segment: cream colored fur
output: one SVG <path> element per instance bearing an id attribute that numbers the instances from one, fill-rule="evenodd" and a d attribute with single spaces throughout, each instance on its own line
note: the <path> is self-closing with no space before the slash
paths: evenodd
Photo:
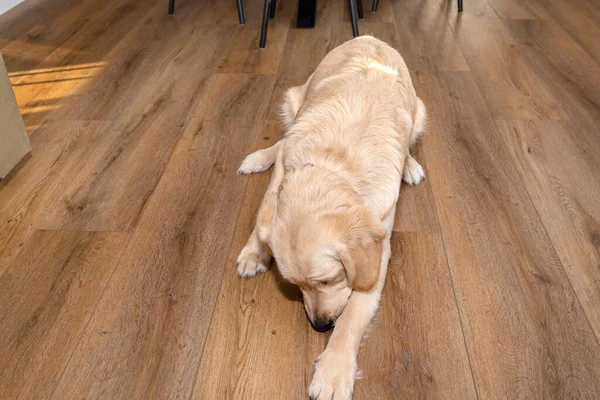
<path id="1" fill-rule="evenodd" d="M 285 137 L 274 146 L 253 153 L 244 160 L 239 170 L 241 174 L 261 172 L 275 164 L 275 170 L 259 211 L 255 228 L 238 259 L 239 276 L 250 277 L 267 270 L 273 254 L 283 278 L 301 287 L 308 317 L 316 328 L 336 324 L 328 345 L 317 361 L 309 392 L 312 399 L 350 399 L 357 372 L 357 356 L 361 340 L 377 310 L 385 279 L 390 252 L 390 239 L 401 181 L 417 185 L 424 177 L 423 168 L 410 156 L 409 149 L 425 130 L 426 108 L 414 91 L 408 70 L 401 56 L 391 47 L 372 37 L 361 37 L 347 42 L 329 53 L 304 85 L 287 90 L 281 110 Z"/>

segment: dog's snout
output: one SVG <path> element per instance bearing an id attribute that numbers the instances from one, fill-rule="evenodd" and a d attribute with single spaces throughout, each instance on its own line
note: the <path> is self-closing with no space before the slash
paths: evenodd
<path id="1" fill-rule="evenodd" d="M 317 319 L 314 321 L 311 320 L 311 324 L 314 330 L 318 331 L 319 332 L 326 332 L 333 328 L 334 324 L 334 321 L 325 319 Z"/>

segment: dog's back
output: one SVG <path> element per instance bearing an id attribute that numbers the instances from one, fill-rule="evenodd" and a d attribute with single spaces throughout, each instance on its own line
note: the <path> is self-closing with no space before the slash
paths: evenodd
<path id="1" fill-rule="evenodd" d="M 286 168 L 294 168 L 309 163 L 325 165 L 351 182 L 373 213 L 382 216 L 390 210 L 397 198 L 405 160 L 411 140 L 422 128 L 425 111 L 413 88 L 407 67 L 399 53 L 386 44 L 372 37 L 361 37 L 347 42 L 335 49 L 326 56 L 304 86 L 292 89 L 287 95 L 284 111 L 292 114 L 283 119 L 288 121 L 284 154 Z"/>

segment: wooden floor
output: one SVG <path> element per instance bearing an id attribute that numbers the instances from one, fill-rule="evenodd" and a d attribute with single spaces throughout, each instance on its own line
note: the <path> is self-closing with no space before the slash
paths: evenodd
<path id="1" fill-rule="evenodd" d="M 234 0 L 178 0 L 175 17 L 166 17 L 166 0 L 28 0 L 0 18 L 0 45 L 34 150 L 0 186 L 0 399 L 305 399 L 314 359 L 324 348 L 328 337 L 310 329 L 296 290 L 281 283 L 273 271 L 249 281 L 235 275 L 235 260 L 248 235 L 270 174 L 239 178 L 235 172 L 245 154 L 278 141 L 282 134 L 276 123 L 278 101 L 284 88 L 302 83 L 328 51 L 352 36 L 345 0 L 318 0 L 317 29 L 294 29 L 295 0 L 282 0 L 264 51 L 257 50 L 262 1 L 246 0 L 247 26 L 238 26 Z M 600 393 L 600 4 L 595 0 L 465 0 L 465 12 L 458 17 L 454 0 L 381 0 L 378 14 L 367 13 L 359 28 L 389 42 L 403 54 L 413 75 L 415 88 L 430 110 L 429 130 L 417 152 L 428 178 L 418 187 L 403 187 L 393 239 L 393 253 L 381 308 L 358 360 L 365 377 L 355 385 L 355 399 L 599 399 Z"/>

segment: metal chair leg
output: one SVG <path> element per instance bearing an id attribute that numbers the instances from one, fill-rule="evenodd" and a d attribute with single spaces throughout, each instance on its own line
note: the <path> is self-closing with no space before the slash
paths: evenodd
<path id="1" fill-rule="evenodd" d="M 168 11 L 168 15 L 174 15 L 175 0 L 169 0 Z"/>
<path id="2" fill-rule="evenodd" d="M 363 19 L 364 18 L 363 7 L 362 0 L 357 0 L 358 16 L 359 19 Z"/>
<path id="3" fill-rule="evenodd" d="M 260 42 L 260 48 L 265 48 L 267 32 L 270 7 L 271 1 L 269 0 L 265 0 L 264 3 L 264 7 L 262 23 Z"/>
<path id="4" fill-rule="evenodd" d="M 240 25 L 244 25 L 245 23 L 245 17 L 243 7 L 243 0 L 237 0 L 238 15 L 239 19 L 239 23 Z"/>
<path id="5" fill-rule="evenodd" d="M 377 11 L 378 3 L 379 0 L 374 0 L 373 2 L 371 11 L 374 12 L 376 12 Z"/>
<path id="6" fill-rule="evenodd" d="M 458 12 L 463 12 L 463 2 L 462 0 L 458 0 Z"/>
<path id="7" fill-rule="evenodd" d="M 350 9 L 351 15 L 352 28 L 354 37 L 358 37 L 359 35 L 357 17 L 356 6 L 354 0 L 349 0 Z"/>
<path id="8" fill-rule="evenodd" d="M 277 0 L 271 0 L 270 13 L 270 18 L 273 19 L 275 18 L 276 8 L 277 4 Z"/>

